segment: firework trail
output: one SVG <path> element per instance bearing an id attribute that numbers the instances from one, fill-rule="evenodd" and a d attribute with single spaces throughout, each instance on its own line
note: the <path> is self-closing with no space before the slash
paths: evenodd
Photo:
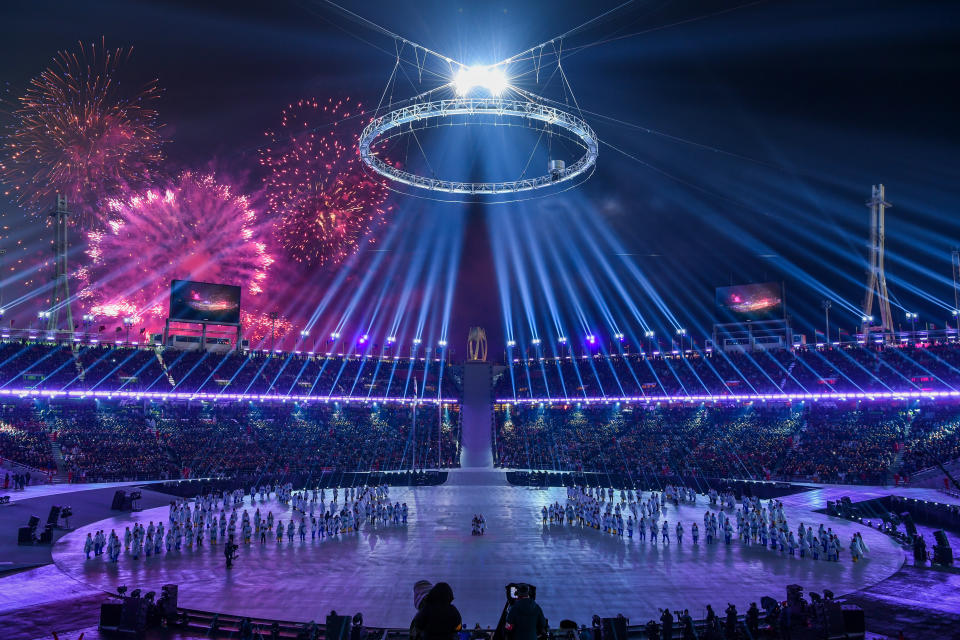
<path id="1" fill-rule="evenodd" d="M 9 194 L 32 213 L 43 214 L 53 207 L 56 193 L 66 194 L 75 221 L 84 228 L 101 228 L 105 220 L 103 205 L 107 198 L 115 197 L 128 188 L 140 188 L 150 183 L 163 156 L 157 114 L 153 107 L 161 93 L 155 80 L 132 92 L 124 91 L 118 77 L 133 49 L 108 49 L 103 39 L 99 45 L 79 46 L 79 53 L 62 51 L 55 56 L 53 64 L 32 80 L 27 90 L 15 103 L 10 133 L 4 142 L 4 156 L 0 161 L 0 177 L 10 188 Z"/>
<path id="2" fill-rule="evenodd" d="M 260 150 L 260 162 L 268 171 L 265 182 L 269 213 L 277 220 L 277 235 L 289 256 L 301 264 L 313 267 L 338 264 L 353 253 L 364 238 L 374 239 L 371 233 L 385 218 L 390 209 L 385 203 L 388 193 L 385 180 L 367 175 L 363 170 L 357 149 L 358 133 L 351 131 L 343 120 L 360 111 L 360 104 L 351 104 L 348 98 L 341 101 L 302 100 L 283 110 L 280 127 L 265 134 L 269 142 Z"/>
<path id="3" fill-rule="evenodd" d="M 265 224 L 247 197 L 220 182 L 212 175 L 186 172 L 167 186 L 133 193 L 122 199 L 109 199 L 106 204 L 110 219 L 105 230 L 86 232 L 88 265 L 75 273 L 81 287 L 78 296 L 85 311 L 100 317 L 132 317 L 153 327 L 167 314 L 169 285 L 172 278 L 237 285 L 243 289 L 242 307 L 255 315 L 272 302 L 265 291 L 267 276 L 274 259 L 267 250 L 272 228 Z"/>

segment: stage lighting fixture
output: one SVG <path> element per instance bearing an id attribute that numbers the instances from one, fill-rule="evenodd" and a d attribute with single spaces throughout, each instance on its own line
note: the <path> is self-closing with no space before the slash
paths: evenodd
<path id="1" fill-rule="evenodd" d="M 625 338 L 625 335 L 622 333 L 616 333 L 615 335 L 614 333 L 614 338 L 622 342 Z"/>
<path id="2" fill-rule="evenodd" d="M 596 343 L 596 337 L 591 334 L 586 336 L 586 341 L 592 345 Z"/>
<path id="3" fill-rule="evenodd" d="M 565 337 L 560 337 L 558 341 L 561 344 L 567 344 L 567 338 Z"/>
<path id="4" fill-rule="evenodd" d="M 457 95 L 462 97 L 468 95 L 473 88 L 478 87 L 485 89 L 494 97 L 499 97 L 507 88 L 509 84 L 504 69 L 494 66 L 489 67 L 479 66 L 473 67 L 461 67 L 453 79 L 453 86 Z"/>
<path id="5" fill-rule="evenodd" d="M 300 336 L 305 338 L 309 336 L 309 331 L 307 330 L 301 330 L 300 332 Z"/>
<path id="6" fill-rule="evenodd" d="M 865 322 L 872 322 L 873 320 L 873 316 L 869 316 L 865 315 L 866 316 L 862 316 L 862 321 Z"/>
<path id="7" fill-rule="evenodd" d="M 446 347 L 447 345 L 447 341 L 445 340 L 440 340 L 437 344 L 441 347 Z"/>
<path id="8" fill-rule="evenodd" d="M 0 316 L 3 316 L 5 312 L 5 310 L 1 308 L 0 309 Z"/>
<path id="9" fill-rule="evenodd" d="M 646 338 L 650 338 L 654 337 L 655 333 L 654 331 L 648 331 L 650 330 L 646 331 L 645 331 L 644 335 Z"/>
<path id="10" fill-rule="evenodd" d="M 530 342 L 534 345 L 539 345 L 541 344 L 541 340 L 539 338 L 535 338 Z"/>
<path id="11" fill-rule="evenodd" d="M 515 340 L 508 340 L 507 342 L 507 346 L 511 348 L 516 346 L 516 344 Z"/>
<path id="12" fill-rule="evenodd" d="M 677 335 L 681 335 L 682 336 L 687 334 L 685 333 L 687 333 L 685 329 L 679 328 L 681 329 L 677 329 Z"/>
<path id="13" fill-rule="evenodd" d="M 413 344 L 416 345 L 418 345 L 422 343 L 422 340 L 419 338 L 414 338 L 413 340 Z"/>
<path id="14" fill-rule="evenodd" d="M 396 341 L 396 337 L 394 336 L 388 336 L 386 339 L 387 344 L 394 344 Z"/>
<path id="15" fill-rule="evenodd" d="M 338 332 L 333 332 L 329 335 L 332 340 L 339 339 L 340 337 L 340 333 Z"/>

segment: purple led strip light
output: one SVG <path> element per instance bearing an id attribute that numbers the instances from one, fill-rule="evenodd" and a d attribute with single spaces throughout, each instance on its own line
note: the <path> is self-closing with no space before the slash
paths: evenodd
<path id="1" fill-rule="evenodd" d="M 29 389 L 0 389 L 0 396 L 5 396 L 22 398 L 27 397 L 61 398 L 82 399 L 86 398 L 129 399 L 196 400 L 261 401 L 324 402 L 322 403 L 336 402 L 370 404 L 374 403 L 393 404 L 457 404 L 458 400 L 447 398 L 362 397 L 340 396 L 317 396 L 266 394 L 158 392 L 140 391 L 101 391 L 79 390 L 62 391 Z"/>
<path id="2" fill-rule="evenodd" d="M 646 396 L 616 397 L 524 398 L 502 398 L 494 401 L 498 404 L 538 404 L 542 403 L 559 404 L 581 403 L 586 404 L 674 402 L 685 403 L 724 402 L 786 401 L 855 400 L 952 399 L 960 399 L 960 391 L 947 391 L 862 392 L 848 393 L 835 392 L 819 393 L 744 394 L 740 395 Z"/>

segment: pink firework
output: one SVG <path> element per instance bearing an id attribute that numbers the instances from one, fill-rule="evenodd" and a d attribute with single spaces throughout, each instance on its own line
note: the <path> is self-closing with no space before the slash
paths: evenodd
<path id="1" fill-rule="evenodd" d="M 56 193 L 66 194 L 75 221 L 85 228 L 101 228 L 105 218 L 104 202 L 130 188 L 139 188 L 149 183 L 163 158 L 157 114 L 153 107 L 161 93 L 155 80 L 132 92 L 123 91 L 118 76 L 133 49 L 108 49 L 103 39 L 100 44 L 80 45 L 78 53 L 62 51 L 57 54 L 52 65 L 32 80 L 26 92 L 17 100 L 11 132 L 4 144 L 4 157 L 0 162 L 0 176 L 12 189 L 11 195 L 30 212 L 43 214 L 53 207 Z"/>
<path id="2" fill-rule="evenodd" d="M 372 233 L 385 218 L 390 209 L 385 203 L 388 193 L 385 182 L 364 172 L 357 148 L 361 104 L 351 104 L 348 98 L 341 101 L 309 99 L 302 100 L 283 110 L 280 127 L 265 134 L 270 142 L 260 152 L 260 162 L 268 171 L 265 181 L 269 212 L 277 221 L 277 235 L 289 256 L 296 261 L 309 266 L 336 265 L 352 254 L 364 239 L 375 240 Z"/>
<path id="3" fill-rule="evenodd" d="M 272 318 L 269 312 L 252 313 L 243 311 L 241 315 L 244 336 L 251 341 L 251 346 L 255 348 L 264 347 L 270 347 L 274 341 L 279 346 L 292 335 L 293 326 L 289 319 L 282 315 L 278 315 L 276 319 Z"/>
<path id="4" fill-rule="evenodd" d="M 267 247 L 271 231 L 246 196 L 237 193 L 229 186 L 217 181 L 213 175 L 186 172 L 164 188 L 156 188 L 134 193 L 123 199 L 112 199 L 107 202 L 110 218 L 104 231 L 87 232 L 89 265 L 76 274 L 83 286 L 78 295 L 86 311 L 97 316 L 133 318 L 152 325 L 167 314 L 169 284 L 174 278 L 237 285 L 243 288 L 242 306 L 248 310 L 257 310 L 266 302 L 265 285 L 269 269 L 274 260 Z"/>

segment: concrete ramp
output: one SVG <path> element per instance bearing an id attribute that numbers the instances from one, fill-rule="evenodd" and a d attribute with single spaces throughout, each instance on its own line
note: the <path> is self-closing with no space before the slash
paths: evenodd
<path id="1" fill-rule="evenodd" d="M 464 365 L 463 388 L 461 468 L 480 468 L 493 469 L 492 440 L 492 368 L 488 362 L 467 362 Z"/>
<path id="2" fill-rule="evenodd" d="M 509 486 L 506 478 L 506 474 L 505 470 L 480 468 L 461 468 L 449 470 L 448 477 L 443 486 L 460 486 L 464 487 L 479 486 Z"/>

